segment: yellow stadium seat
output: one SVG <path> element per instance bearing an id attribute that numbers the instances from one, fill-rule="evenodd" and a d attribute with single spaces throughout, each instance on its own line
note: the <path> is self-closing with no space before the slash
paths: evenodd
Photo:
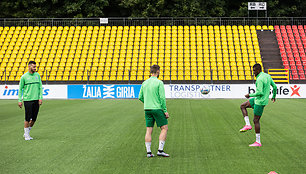
<path id="1" fill-rule="evenodd" d="M 248 76 L 250 75 L 246 76 L 246 80 L 252 80 L 252 76 Z"/>
<path id="2" fill-rule="evenodd" d="M 226 75 L 225 71 L 239 71 L 246 67 L 252 66 L 256 62 L 262 63 L 256 30 L 260 29 L 265 30 L 274 30 L 273 26 L 221 26 L 189 26 L 184 26 L 85 26 L 79 26 L 73 27 L 63 26 L 53 27 L 49 26 L 43 27 L 32 26 L 26 27 L 2 27 L 1 33 L 0 44 L 2 48 L 0 52 L 1 67 L 7 67 L 7 71 L 12 71 L 10 78 L 16 80 L 19 72 L 23 72 L 25 70 L 17 67 L 26 67 L 29 59 L 35 60 L 39 66 L 39 74 L 47 70 L 56 73 L 50 74 L 51 80 L 64 81 L 87 80 L 87 70 L 92 71 L 88 80 L 111 80 L 115 79 L 128 80 L 129 76 L 125 74 L 120 75 L 108 72 L 131 70 L 138 71 L 138 73 L 132 75 L 130 79 L 140 81 L 144 80 L 150 75 L 142 72 L 149 72 L 149 69 L 152 64 L 158 64 L 166 71 L 161 79 L 186 80 L 210 80 L 210 70 L 219 72 L 213 76 L 218 76 L 218 80 L 238 80 L 234 77 L 232 78 L 230 74 Z M 245 70 L 245 79 L 249 79 L 251 75 L 250 70 Z M 239 79 L 243 79 L 238 73 L 233 74 Z M 96 71 L 100 71 L 100 73 L 95 74 Z M 4 73 L 0 70 L 0 75 Z"/>
<path id="3" fill-rule="evenodd" d="M 274 30 L 274 27 L 271 25 L 267 28 L 272 31 Z"/>
<path id="4" fill-rule="evenodd" d="M 262 30 L 262 27 L 259 25 L 257 25 L 256 28 L 256 30 Z"/>
<path id="5" fill-rule="evenodd" d="M 233 75 L 235 76 L 232 76 L 232 80 L 238 80 L 238 76 L 237 75 Z"/>

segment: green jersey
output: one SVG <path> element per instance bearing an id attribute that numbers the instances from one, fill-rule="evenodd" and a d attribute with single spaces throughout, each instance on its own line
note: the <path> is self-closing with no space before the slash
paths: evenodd
<path id="1" fill-rule="evenodd" d="M 143 82 L 141 87 L 139 96 L 139 100 L 144 103 L 144 109 L 162 109 L 165 114 L 167 112 L 165 94 L 164 85 L 162 81 L 157 79 L 157 77 L 152 76 L 147 80 Z"/>
<path id="2" fill-rule="evenodd" d="M 32 74 L 28 72 L 21 77 L 19 85 L 18 100 L 20 103 L 22 100 L 22 95 L 23 97 L 23 101 L 29 101 L 42 99 L 42 84 L 41 80 L 40 75 L 36 72 Z"/>
<path id="3" fill-rule="evenodd" d="M 255 97 L 255 104 L 258 105 L 267 105 L 269 101 L 270 87 L 271 85 L 273 88 L 273 94 L 272 98 L 274 98 L 276 97 L 277 87 L 274 82 L 270 75 L 263 72 L 262 72 L 258 74 L 256 78 L 257 78 L 256 83 L 256 92 L 252 94 L 249 94 L 250 97 Z"/>

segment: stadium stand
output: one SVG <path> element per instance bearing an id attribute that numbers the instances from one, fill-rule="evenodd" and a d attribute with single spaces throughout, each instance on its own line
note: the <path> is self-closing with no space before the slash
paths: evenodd
<path id="1" fill-rule="evenodd" d="M 283 26 L 285 25 L 277 26 L 279 25 L 275 26 L 275 33 L 277 38 L 281 56 L 284 67 L 286 69 L 290 70 L 290 79 L 295 80 L 305 80 L 306 66 L 306 58 L 305 53 L 306 43 L 306 39 L 305 32 L 306 26 L 298 25 L 292 25 Z"/>
<path id="2" fill-rule="evenodd" d="M 0 27 L 0 80 L 18 81 L 23 73 L 27 72 L 27 61 L 34 60 L 38 65 L 38 71 L 44 81 L 64 81 L 68 82 L 87 81 L 142 81 L 149 78 L 149 67 L 153 64 L 159 64 L 162 68 L 160 79 L 165 80 L 191 81 L 206 80 L 253 80 L 251 68 L 254 63 L 262 63 L 256 30 L 272 30 L 274 26 L 216 26 L 207 26 L 202 26 L 75 26 L 46 26 Z M 306 43 L 304 30 L 294 29 L 290 34 L 291 28 L 279 29 L 275 26 L 280 38 L 279 43 L 283 42 L 286 47 L 282 49 L 283 60 L 288 57 L 290 61 L 287 66 L 296 67 L 297 71 L 292 74 L 294 78 L 305 78 L 302 62 L 305 66 L 305 53 L 301 43 Z M 292 49 L 292 56 L 286 51 Z M 294 60 L 296 54 L 300 55 Z M 301 40 L 293 40 L 301 37 Z M 296 41 L 298 47 L 294 47 Z"/>

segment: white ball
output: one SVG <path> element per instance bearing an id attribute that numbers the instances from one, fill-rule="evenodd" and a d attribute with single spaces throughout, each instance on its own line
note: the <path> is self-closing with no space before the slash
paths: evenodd
<path id="1" fill-rule="evenodd" d="M 209 87 L 205 86 L 203 86 L 200 90 L 201 94 L 206 95 L 210 92 L 210 91 Z"/>

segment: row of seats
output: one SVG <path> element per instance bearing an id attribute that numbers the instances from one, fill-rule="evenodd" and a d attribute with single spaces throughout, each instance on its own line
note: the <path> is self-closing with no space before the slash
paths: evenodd
<path id="1" fill-rule="evenodd" d="M 262 63 L 256 30 L 260 27 L 250 26 L 149 26 L 110 26 L 102 27 L 86 26 L 69 27 L 0 27 L 0 57 L 1 61 L 0 68 L 0 74 L 1 80 L 6 79 L 12 81 L 18 81 L 23 73 L 27 71 L 26 64 L 29 60 L 33 60 L 37 62 L 39 67 L 38 71 L 42 76 L 42 80 L 61 81 L 81 81 L 79 80 L 110 81 L 132 80 L 141 81 L 149 77 L 148 71 L 150 66 L 154 64 L 159 64 L 162 69 L 161 79 L 170 80 L 251 80 L 251 66 L 256 63 Z"/>
<path id="2" fill-rule="evenodd" d="M 288 25 L 286 26 L 275 26 L 275 31 L 279 46 L 283 64 L 285 68 L 290 70 L 290 79 L 295 80 L 306 80 L 305 76 L 306 74 L 306 58 L 305 54 L 306 42 L 305 28 L 301 25 L 297 26 L 292 26 Z"/>
<path id="3" fill-rule="evenodd" d="M 227 29 L 238 30 L 274 30 L 274 26 L 270 26 L 262 25 L 264 26 L 256 25 L 258 26 L 250 25 L 252 26 L 247 25 L 241 26 L 243 25 L 235 26 L 237 25 L 230 26 L 232 25 L 223 26 L 225 25 L 218 26 L 220 25 L 211 26 L 213 25 L 205 26 L 207 25 L 199 26 L 201 25 L 195 26 L 189 26 L 185 25 L 187 26 L 117 26 L 75 26 L 77 27 L 71 26 L 40 26 L 42 27 L 34 26 L 36 27 L 31 26 L 27 27 L 27 26 L 20 27 L 22 26 L 12 27 L 0 27 L 0 31 L 13 31 L 15 30 L 20 31 L 24 31 L 24 33 L 29 33 L 33 31 L 45 31 L 43 30 L 52 31 L 56 31 L 56 30 L 60 31 L 77 30 L 75 31 L 87 30 L 91 31 L 108 30 L 172 30 L 170 29 L 177 30 L 197 30 L 202 29 L 207 30 L 223 30 Z"/>

